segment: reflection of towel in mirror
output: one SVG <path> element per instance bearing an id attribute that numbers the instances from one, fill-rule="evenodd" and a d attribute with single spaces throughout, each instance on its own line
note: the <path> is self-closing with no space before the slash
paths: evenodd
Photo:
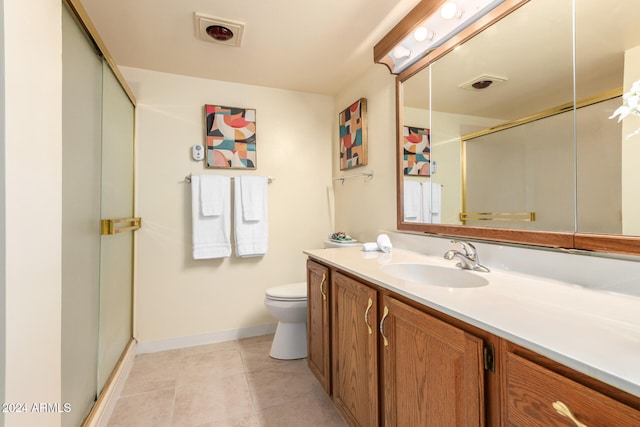
<path id="1" fill-rule="evenodd" d="M 432 223 L 437 224 L 441 223 L 442 186 L 440 184 L 432 182 L 424 182 L 422 185 L 422 197 L 424 221 L 426 223 Z"/>
<path id="2" fill-rule="evenodd" d="M 234 178 L 234 210 L 235 250 L 237 256 L 245 257 L 262 256 L 266 254 L 268 243 L 268 213 L 267 192 L 268 178 L 260 176 L 240 176 Z"/>
<path id="3" fill-rule="evenodd" d="M 231 254 L 230 231 L 231 214 L 230 191 L 230 179 L 227 177 L 219 177 L 216 186 L 220 196 L 217 200 L 218 206 L 214 209 L 220 214 L 205 216 L 201 204 L 201 193 L 203 189 L 201 185 L 201 176 L 191 176 L 192 204 L 192 254 L 194 259 L 206 259 L 227 257 Z M 204 186 L 204 190 L 208 187 Z"/>
<path id="4" fill-rule="evenodd" d="M 416 181 L 404 180 L 404 206 L 403 212 L 404 220 L 408 222 L 422 222 L 421 213 L 422 207 L 422 192 L 420 183 Z"/>

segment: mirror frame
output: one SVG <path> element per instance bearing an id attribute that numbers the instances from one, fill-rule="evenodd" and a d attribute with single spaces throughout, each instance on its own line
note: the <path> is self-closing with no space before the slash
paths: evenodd
<path id="1" fill-rule="evenodd" d="M 402 152 L 403 96 L 402 83 L 455 48 L 525 4 L 531 0 L 506 0 L 506 1 L 424 57 L 413 64 L 396 76 L 395 86 L 396 98 L 396 149 L 397 229 L 401 231 L 410 231 L 452 237 L 460 237 L 497 242 L 521 244 L 551 248 L 561 248 L 570 251 L 586 251 L 632 255 L 640 255 L 640 237 L 633 236 L 567 232 L 538 231 L 455 225 L 432 224 L 405 222 L 403 218 L 403 183 Z M 438 9 L 445 2 L 441 0 L 423 0 L 404 17 L 374 48 L 374 62 L 388 66 L 383 57 L 401 40 L 415 30 L 425 18 Z"/>

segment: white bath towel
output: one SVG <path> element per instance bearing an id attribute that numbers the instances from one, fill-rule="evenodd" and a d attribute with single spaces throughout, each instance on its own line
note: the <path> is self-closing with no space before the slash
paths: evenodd
<path id="1" fill-rule="evenodd" d="M 230 178 L 218 175 L 199 175 L 200 183 L 200 202 L 203 216 L 216 216 L 221 215 L 223 206 L 225 202 L 225 198 L 229 198 L 230 191 L 229 186 L 229 179 Z M 230 206 L 228 202 L 226 206 Z"/>
<path id="2" fill-rule="evenodd" d="M 424 182 L 422 185 L 422 197 L 424 222 L 429 223 L 437 224 L 441 223 L 442 186 L 440 184 L 432 182 Z"/>
<path id="3" fill-rule="evenodd" d="M 266 254 L 268 246 L 268 204 L 267 189 L 268 181 L 267 177 L 251 176 L 243 176 L 234 178 L 234 215 L 235 249 L 236 255 L 242 257 L 247 257 L 262 256 Z M 244 211 L 245 205 L 242 193 L 248 189 L 251 186 L 251 196 L 247 198 L 247 206 L 252 212 L 246 217 L 251 218 L 259 217 L 259 220 L 246 220 Z M 257 192 L 261 193 L 259 196 L 255 194 Z"/>
<path id="4" fill-rule="evenodd" d="M 219 185 L 223 189 L 221 198 L 220 215 L 215 215 L 205 216 L 202 211 L 200 194 L 201 190 L 201 176 L 191 176 L 192 205 L 192 251 L 194 259 L 206 259 L 228 257 L 231 253 L 230 232 L 231 214 L 230 210 L 231 206 L 230 197 L 230 181 L 228 177 L 220 177 Z"/>
<path id="5" fill-rule="evenodd" d="M 420 183 L 416 181 L 404 180 L 404 206 L 403 212 L 404 220 L 408 222 L 422 222 L 421 213 L 422 205 L 422 191 Z"/>

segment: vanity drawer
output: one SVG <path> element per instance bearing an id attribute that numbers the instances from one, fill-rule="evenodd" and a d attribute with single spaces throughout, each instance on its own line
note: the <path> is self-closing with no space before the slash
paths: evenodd
<path id="1" fill-rule="evenodd" d="M 640 412 L 604 395 L 510 352 L 506 352 L 505 393 L 505 425 L 510 426 L 526 427 L 533 426 L 543 426 L 618 427 L 640 426 Z M 573 414 L 575 421 L 559 414 L 553 406 L 553 402 L 562 402 Z"/>

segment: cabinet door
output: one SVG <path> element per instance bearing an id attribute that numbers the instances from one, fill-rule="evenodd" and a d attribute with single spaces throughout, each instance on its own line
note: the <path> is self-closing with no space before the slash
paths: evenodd
<path id="1" fill-rule="evenodd" d="M 614 427 L 640 426 L 640 412 L 619 402 L 515 354 L 506 352 L 506 390 L 505 417 L 507 426 L 530 427 L 563 426 Z M 561 415 L 560 412 L 571 413 L 573 420 L 566 415 Z"/>
<path id="2" fill-rule="evenodd" d="M 331 393 L 330 382 L 330 336 L 329 285 L 329 268 L 308 259 L 307 264 L 307 275 L 308 299 L 307 303 L 308 311 L 307 327 L 308 355 L 307 361 L 310 369 L 318 379 L 322 386 L 329 395 Z"/>
<path id="3" fill-rule="evenodd" d="M 377 314 L 377 292 L 362 283 L 336 272 L 332 276 L 332 312 L 333 316 L 332 335 L 333 400 L 347 421 L 353 426 L 375 427 L 379 425 L 378 400 L 377 334 L 375 330 Z"/>
<path id="4" fill-rule="evenodd" d="M 380 331 L 383 336 L 382 356 L 383 360 L 384 408 L 385 426 L 484 426 L 484 398 L 483 343 L 481 339 L 390 297 L 384 296 Z"/>

